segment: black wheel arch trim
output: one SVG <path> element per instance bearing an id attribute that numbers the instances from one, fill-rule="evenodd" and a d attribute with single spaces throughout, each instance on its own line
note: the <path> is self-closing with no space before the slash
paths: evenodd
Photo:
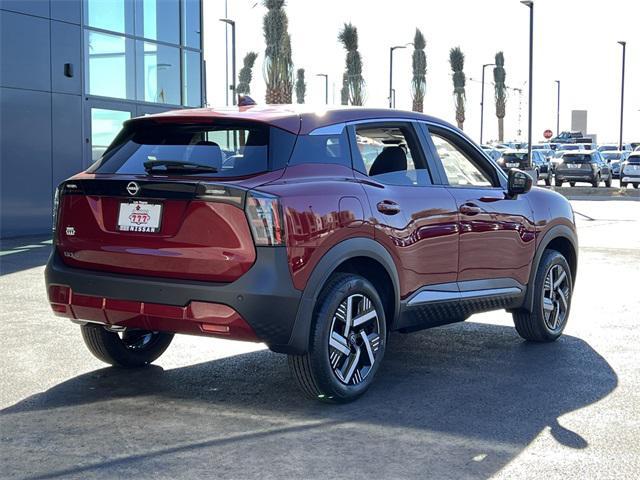
<path id="1" fill-rule="evenodd" d="M 363 237 L 355 237 L 343 241 L 337 244 L 328 251 L 317 264 L 310 276 L 302 295 L 294 324 L 288 344 L 284 345 L 270 345 L 270 349 L 277 352 L 295 354 L 303 354 L 308 351 L 309 345 L 311 323 L 317 298 L 326 282 L 341 264 L 350 259 L 358 257 L 365 257 L 376 261 L 382 265 L 391 279 L 395 298 L 395 303 L 393 323 L 400 313 L 400 291 L 399 278 L 395 264 L 390 254 L 383 245 L 371 238 Z"/>
<path id="2" fill-rule="evenodd" d="M 542 238 L 535 253 L 529 278 L 526 295 L 522 307 L 529 312 L 533 311 L 534 305 L 534 288 L 536 276 L 542 255 L 552 241 L 558 238 L 563 238 L 569 241 L 573 249 L 575 257 L 575 266 L 572 277 L 572 283 L 575 285 L 578 263 L 578 239 L 575 231 L 565 225 L 555 225 L 548 230 Z M 566 262 L 570 262 L 569 258 Z"/>

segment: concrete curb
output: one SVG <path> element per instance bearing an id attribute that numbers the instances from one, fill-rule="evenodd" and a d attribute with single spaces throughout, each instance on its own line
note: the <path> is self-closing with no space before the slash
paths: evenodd
<path id="1" fill-rule="evenodd" d="M 542 187 L 556 192 L 570 199 L 577 199 L 577 197 L 584 199 L 603 200 L 607 199 L 614 200 L 640 200 L 640 189 L 624 188 L 626 189 L 611 187 L 612 188 L 602 187 L 597 187 L 599 188 L 580 186 L 574 187 L 557 187 L 553 186 L 547 187 Z"/>

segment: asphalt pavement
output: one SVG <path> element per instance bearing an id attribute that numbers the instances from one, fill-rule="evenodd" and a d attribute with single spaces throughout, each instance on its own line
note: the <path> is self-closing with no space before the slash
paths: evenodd
<path id="1" fill-rule="evenodd" d="M 562 338 L 553 344 L 529 344 L 516 335 L 509 313 L 495 312 L 474 316 L 466 322 L 407 335 L 393 334 L 376 382 L 365 397 L 349 405 L 329 406 L 305 399 L 297 390 L 289 374 L 285 358 L 258 345 L 186 336 L 179 336 L 154 366 L 135 371 L 109 368 L 92 357 L 84 346 L 77 326 L 50 313 L 44 290 L 43 271 L 50 244 L 42 236 L 1 242 L 0 393 L 0 477 L 15 479 L 199 478 L 232 479 L 416 478 L 453 479 L 519 478 L 572 479 L 637 479 L 640 475 L 640 313 L 640 200 L 573 201 L 580 235 L 579 271 L 569 324 Z"/>

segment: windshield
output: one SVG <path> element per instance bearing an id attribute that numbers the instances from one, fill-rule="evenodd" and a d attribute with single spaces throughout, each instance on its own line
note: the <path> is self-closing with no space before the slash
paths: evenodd
<path id="1" fill-rule="evenodd" d="M 603 145 L 605 146 L 601 146 L 597 149 L 600 151 L 613 151 L 618 150 L 618 146 L 616 145 Z"/>
<path id="2" fill-rule="evenodd" d="M 251 123 L 210 125 L 160 124 L 148 122 L 133 122 L 125 127 L 100 160 L 89 169 L 89 172 L 115 174 L 138 174 L 167 172 L 222 177 L 234 177 L 255 174 L 284 166 L 288 159 L 295 140 L 295 136 L 277 128 L 264 125 Z M 287 152 L 278 159 L 270 158 L 270 151 L 283 144 Z M 201 167 L 196 169 L 188 168 L 191 164 Z M 276 166 L 277 160 L 285 163 Z"/>
<path id="3" fill-rule="evenodd" d="M 560 151 L 578 150 L 581 149 L 581 146 L 577 145 L 565 145 L 557 149 Z"/>
<path id="4" fill-rule="evenodd" d="M 622 155 L 622 153 L 620 152 L 607 152 L 602 154 L 603 157 L 608 160 L 617 160 L 621 159 Z"/>
<path id="5" fill-rule="evenodd" d="M 640 156 L 634 155 L 635 156 L 630 156 L 627 160 L 628 163 L 635 164 L 640 164 Z"/>

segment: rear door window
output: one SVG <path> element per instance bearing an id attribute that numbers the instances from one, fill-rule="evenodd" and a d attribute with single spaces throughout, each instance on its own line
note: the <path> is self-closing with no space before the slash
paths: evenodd
<path id="1" fill-rule="evenodd" d="M 190 164 L 209 167 L 209 171 L 195 174 L 220 177 L 234 177 L 251 175 L 283 167 L 288 159 L 294 144 L 296 136 L 275 127 L 255 123 L 203 125 L 161 124 L 150 122 L 133 122 L 125 127 L 99 161 L 91 167 L 90 171 L 97 173 L 118 174 L 145 174 L 149 165 L 157 164 L 153 168 L 153 173 L 162 173 L 162 164 L 168 162 L 180 162 L 186 165 Z"/>
<path id="2" fill-rule="evenodd" d="M 415 131 L 411 124 L 394 122 L 390 123 L 372 124 L 367 123 L 354 125 L 355 135 L 354 168 L 383 184 L 393 185 L 416 186 L 432 184 L 431 177 Z"/>

